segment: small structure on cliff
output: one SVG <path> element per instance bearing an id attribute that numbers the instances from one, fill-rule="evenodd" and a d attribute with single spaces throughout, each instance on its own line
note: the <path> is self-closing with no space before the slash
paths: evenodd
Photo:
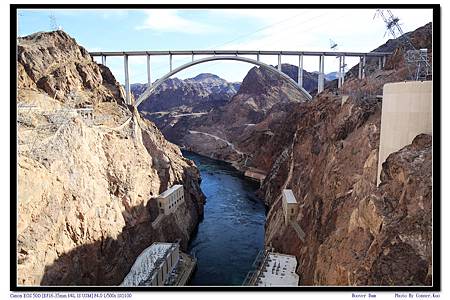
<path id="1" fill-rule="evenodd" d="M 297 261 L 295 256 L 275 252 L 265 251 L 263 256 L 261 252 L 256 259 L 254 265 L 258 265 L 256 271 L 252 271 L 248 273 L 243 285 L 254 286 L 298 286 L 299 278 L 295 271 L 297 266 Z"/>
<path id="2" fill-rule="evenodd" d="M 184 190 L 183 185 L 175 185 L 165 191 L 157 197 L 158 205 L 161 214 L 168 215 L 176 210 L 180 204 L 184 202 Z"/>
<path id="3" fill-rule="evenodd" d="M 296 199 L 291 189 L 284 189 L 282 193 L 282 203 L 285 220 L 285 225 L 289 224 L 289 221 L 292 221 L 295 217 L 298 212 L 298 207 Z"/>

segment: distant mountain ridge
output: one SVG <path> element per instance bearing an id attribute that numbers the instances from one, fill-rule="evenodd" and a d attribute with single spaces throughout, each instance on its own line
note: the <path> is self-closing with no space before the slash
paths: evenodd
<path id="1" fill-rule="evenodd" d="M 163 82 L 150 97 L 141 104 L 139 110 L 148 112 L 169 111 L 176 111 L 186 113 L 210 111 L 213 107 L 218 107 L 223 105 L 228 102 L 233 95 L 239 91 L 240 83 L 236 82 L 232 83 L 225 80 L 216 75 L 208 73 L 203 73 L 191 78 L 183 80 L 178 78 L 170 78 Z M 148 86 L 147 84 L 136 83 L 131 85 L 131 91 L 136 100 L 145 91 Z"/>

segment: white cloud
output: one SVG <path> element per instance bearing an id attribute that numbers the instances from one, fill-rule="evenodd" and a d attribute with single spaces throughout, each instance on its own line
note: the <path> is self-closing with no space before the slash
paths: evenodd
<path id="1" fill-rule="evenodd" d="M 147 17 L 143 24 L 136 27 L 137 30 L 149 29 L 162 32 L 175 32 L 193 34 L 197 34 L 219 32 L 221 29 L 213 25 L 190 20 L 179 15 L 179 11 L 175 10 L 149 10 L 145 12 Z"/>
<path id="2" fill-rule="evenodd" d="M 339 44 L 339 51 L 369 51 L 381 45 L 390 37 L 384 36 L 385 26 L 381 19 L 373 19 L 375 10 L 371 9 L 357 10 L 320 10 L 292 10 L 288 12 L 277 12 L 277 10 L 262 11 L 254 10 L 240 14 L 263 19 L 267 17 L 272 23 L 267 22 L 257 31 L 245 33 L 228 42 L 222 44 L 217 48 L 239 50 L 298 50 L 317 51 L 330 50 L 330 38 Z M 431 10 L 411 10 L 393 10 L 393 14 L 400 17 L 405 32 L 416 29 L 432 19 Z M 318 60 L 310 58 L 304 61 L 305 69 L 312 71 L 318 69 Z M 337 69 L 337 60 L 330 57 L 325 66 L 327 73 Z M 273 65 L 277 64 L 277 58 L 273 56 L 261 57 L 265 62 Z M 283 62 L 297 64 L 299 59 L 295 57 L 283 57 Z M 355 62 L 348 58 L 349 66 Z M 282 15 L 284 19 L 276 18 Z"/>

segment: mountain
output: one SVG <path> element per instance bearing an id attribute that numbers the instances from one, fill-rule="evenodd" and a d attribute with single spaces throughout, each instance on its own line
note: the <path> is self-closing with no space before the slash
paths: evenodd
<path id="1" fill-rule="evenodd" d="M 325 80 L 330 81 L 332 81 L 338 78 L 338 72 L 331 72 L 326 74 L 325 75 Z"/>
<path id="2" fill-rule="evenodd" d="M 123 90 L 108 68 L 95 63 L 87 51 L 63 31 L 37 33 L 18 39 L 18 88 L 17 105 L 18 171 L 17 280 L 18 285 L 119 285 L 140 253 L 153 242 L 181 240 L 181 247 L 186 249 L 189 240 L 203 212 L 204 196 L 200 188 L 200 175 L 193 162 L 182 157 L 179 148 L 167 141 L 153 123 L 142 118 L 125 104 Z M 186 201 L 174 213 L 153 224 L 159 213 L 155 197 L 175 183 L 184 184 Z"/>
<path id="3" fill-rule="evenodd" d="M 214 107 L 222 106 L 229 101 L 239 88 L 239 83 L 230 83 L 216 75 L 205 73 L 196 76 L 196 77 L 183 80 L 176 78 L 170 78 L 163 82 L 150 97 L 139 106 L 139 111 L 152 112 L 157 112 L 174 111 L 186 113 L 207 111 Z M 137 84 L 132 84 L 131 90 L 136 100 L 144 90 L 147 85 Z"/>

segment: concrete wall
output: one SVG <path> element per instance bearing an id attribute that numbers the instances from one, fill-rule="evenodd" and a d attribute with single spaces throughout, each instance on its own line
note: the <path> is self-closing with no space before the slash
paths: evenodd
<path id="1" fill-rule="evenodd" d="M 180 255 L 179 253 L 180 253 L 179 245 L 178 244 L 173 246 L 175 247 L 172 252 L 171 250 L 168 254 L 164 259 L 163 262 L 158 268 L 157 272 L 153 278 L 151 282 L 152 287 L 153 286 L 162 286 L 168 278 L 169 274 L 178 263 Z"/>
<path id="2" fill-rule="evenodd" d="M 401 82 L 384 84 L 383 92 L 380 140 L 378 166 L 377 184 L 380 184 L 380 176 L 382 164 L 390 154 L 399 150 L 410 143 L 418 134 L 423 133 L 432 134 L 432 81 L 411 81 L 409 82 Z"/>

